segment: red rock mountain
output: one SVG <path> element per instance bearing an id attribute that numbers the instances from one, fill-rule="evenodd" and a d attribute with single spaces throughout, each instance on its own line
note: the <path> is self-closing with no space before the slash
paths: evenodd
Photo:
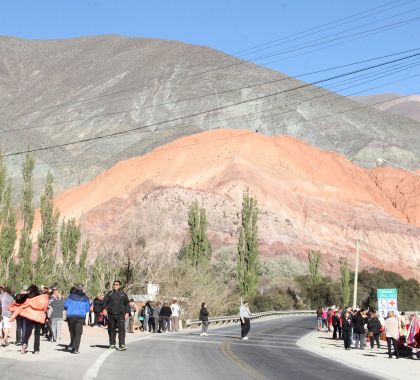
<path id="1" fill-rule="evenodd" d="M 93 249 L 97 254 L 105 238 L 119 240 L 130 227 L 140 230 L 145 238 L 148 246 L 159 254 L 163 252 L 173 254 L 179 250 L 187 230 L 187 212 L 190 203 L 195 199 L 207 210 L 210 236 L 214 249 L 235 245 L 238 236 L 242 191 L 249 186 L 251 194 L 257 198 L 260 211 L 259 226 L 260 251 L 264 257 L 284 255 L 296 258 L 305 264 L 308 250 L 313 249 L 322 251 L 322 267 L 327 272 L 338 276 L 339 257 L 347 257 L 350 263 L 354 263 L 354 239 L 361 238 L 361 264 L 363 268 L 376 267 L 396 271 L 407 277 L 420 278 L 420 178 L 385 168 L 377 168 L 371 172 L 355 165 L 339 154 L 320 150 L 290 137 L 282 136 L 270 137 L 245 130 L 220 129 L 201 133 L 176 140 L 143 156 L 120 162 L 91 181 L 60 194 L 56 200 L 56 205 L 65 218 L 75 217 L 83 220 L 84 227 L 93 244 Z"/>

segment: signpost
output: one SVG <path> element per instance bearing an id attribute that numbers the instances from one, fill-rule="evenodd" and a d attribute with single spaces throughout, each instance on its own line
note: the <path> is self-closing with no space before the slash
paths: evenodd
<path id="1" fill-rule="evenodd" d="M 378 312 L 379 316 L 386 318 L 389 311 L 394 311 L 394 312 L 398 310 L 397 301 L 397 289 L 377 289 L 378 308 Z"/>

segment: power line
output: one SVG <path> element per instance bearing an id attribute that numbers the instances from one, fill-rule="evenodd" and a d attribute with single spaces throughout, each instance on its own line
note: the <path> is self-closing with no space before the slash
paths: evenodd
<path id="1" fill-rule="evenodd" d="M 82 100 L 77 102 L 69 103 L 68 102 L 61 105 L 57 105 L 41 109 L 44 110 L 61 107 L 68 105 L 80 104 L 84 102 L 102 98 L 103 97 L 110 96 L 127 91 L 133 90 L 137 88 L 147 88 L 151 86 L 155 86 L 165 82 L 158 82 L 156 83 L 150 83 L 146 86 L 140 87 L 137 85 L 133 86 L 129 86 L 126 90 L 121 90 L 114 92 L 110 94 L 105 94 L 100 96 Z M 228 67 L 232 67 L 232 64 L 227 66 L 221 66 L 217 68 L 202 72 L 192 73 L 184 76 L 186 77 L 194 75 L 201 75 L 210 72 Z M 240 65 L 248 63 L 253 61 L 248 60 L 244 62 L 238 62 L 234 63 L 233 66 Z M 362 14 L 369 11 L 382 8 L 382 6 L 378 6 L 367 11 L 357 13 L 356 15 Z M 23 116 L 38 112 L 40 111 L 31 111 L 27 113 L 23 113 L 17 116 Z M 390 8 L 391 9 L 405 5 L 413 1 L 409 1 Z M 393 1 L 383 7 L 396 3 L 398 3 L 401 1 Z M 386 25 L 378 28 L 384 28 L 390 26 Z M 343 18 L 346 19 L 350 18 L 354 16 L 350 16 Z M 366 31 L 357 33 L 358 34 L 368 32 Z M 189 73 L 192 69 L 188 68 Z M 310 45 L 305 47 L 310 47 L 314 45 Z M 340 19 L 335 22 L 337 22 L 342 19 Z M 339 38 L 345 38 L 345 36 Z M 202 66 L 201 64 L 196 66 Z M 378 21 L 373 22 L 377 23 Z M 394 25 L 396 24 L 389 24 Z"/>
<path id="2" fill-rule="evenodd" d="M 260 96 L 253 99 L 244 100 L 239 102 L 214 108 L 210 110 L 204 111 L 190 115 L 183 116 L 169 121 L 164 121 L 150 125 L 151 126 L 156 126 L 165 123 L 200 115 L 205 113 L 212 112 L 231 107 L 263 99 L 277 95 L 327 82 L 335 79 L 352 75 L 356 73 L 362 72 L 394 63 L 420 56 L 420 53 L 415 53 L 410 55 L 358 69 L 342 74 L 337 75 L 301 85 L 296 87 L 276 92 L 276 93 Z M 28 130 L 71 123 L 73 122 L 90 120 L 95 118 L 113 116 L 119 114 L 127 113 L 140 110 L 138 107 L 112 112 L 106 114 L 89 116 L 84 118 L 73 119 L 73 120 L 60 121 L 27 127 L 4 130 L 0 131 L 0 134 L 4 133 L 20 131 L 21 130 Z M 79 140 L 83 142 L 92 141 L 92 139 L 102 138 L 100 136 Z M 105 137 L 109 137 L 115 134 L 124 133 L 122 132 L 115 132 L 112 134 L 102 136 Z M 71 145 L 75 144 L 77 142 L 73 142 L 68 144 Z M 61 144 L 58 146 L 66 146 Z M 41 150 L 46 150 L 44 149 L 38 148 Z"/>
<path id="3" fill-rule="evenodd" d="M 313 27 L 307 29 L 300 32 L 295 33 L 273 40 L 245 49 L 230 53 L 232 55 L 240 57 L 245 53 L 246 56 L 249 51 L 253 53 L 257 51 L 265 50 L 267 46 L 278 45 L 279 41 L 281 43 L 287 41 L 288 43 L 293 36 L 293 41 L 300 38 L 304 37 L 309 34 L 318 33 L 327 30 L 333 29 L 337 26 L 332 27 L 328 27 L 332 25 L 339 24 L 338 26 L 346 25 L 353 22 L 359 21 L 360 19 L 384 12 L 388 11 L 388 10 L 403 6 L 415 1 L 417 0 L 408 1 L 402 4 L 399 4 L 390 8 L 387 7 L 396 3 L 401 3 L 401 0 L 395 0 L 397 1 L 392 1 L 386 4 L 382 5 L 363 11 L 332 21 Z M 368 13 L 377 9 L 381 9 L 383 10 L 373 13 Z M 359 15 L 362 15 L 362 17 L 358 18 Z M 350 19 L 356 18 L 354 21 Z M 350 20 L 352 21 L 342 22 L 348 20 Z"/>

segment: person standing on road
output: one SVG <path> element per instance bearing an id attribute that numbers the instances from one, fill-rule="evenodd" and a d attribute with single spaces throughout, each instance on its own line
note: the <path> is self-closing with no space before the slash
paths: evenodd
<path id="1" fill-rule="evenodd" d="M 157 302 L 155 306 L 153 315 L 154 317 L 157 330 L 158 334 L 162 332 L 162 322 L 160 316 L 160 312 L 162 308 L 161 303 L 159 302 Z"/>
<path id="2" fill-rule="evenodd" d="M 93 327 L 99 327 L 99 322 L 100 314 L 104 308 L 103 299 L 103 295 L 100 293 L 98 293 L 96 297 L 93 299 L 92 306 L 93 312 L 94 314 Z"/>
<path id="3" fill-rule="evenodd" d="M 168 305 L 168 302 L 164 302 L 160 312 L 159 315 L 162 322 L 162 331 L 166 333 L 167 331 L 168 333 L 170 329 L 170 325 L 171 309 Z"/>
<path id="4" fill-rule="evenodd" d="M 104 298 L 104 307 L 103 314 L 108 317 L 108 322 L 109 348 L 112 349 L 116 349 L 116 333 L 118 328 L 119 351 L 123 351 L 126 350 L 125 339 L 125 322 L 129 317 L 130 308 L 129 305 L 129 300 L 127 295 L 121 288 L 121 281 L 115 280 L 113 283 L 113 290 L 107 293 Z"/>
<path id="5" fill-rule="evenodd" d="M 359 309 L 353 319 L 353 330 L 355 342 L 355 349 L 361 348 L 363 351 L 364 347 L 364 342 L 365 330 L 364 325 L 367 324 L 367 319 L 364 318 L 361 311 Z"/>
<path id="6" fill-rule="evenodd" d="M 399 323 L 398 319 L 393 311 L 389 311 L 387 319 L 385 321 L 385 331 L 388 349 L 388 354 L 389 358 L 392 358 L 391 342 L 394 348 L 396 358 L 399 359 L 398 341 L 399 337 Z"/>
<path id="7" fill-rule="evenodd" d="M 171 327 L 170 331 L 173 332 L 173 331 L 178 332 L 179 327 L 179 323 L 180 309 L 176 299 L 174 299 L 171 306 L 170 306 L 172 314 L 171 315 Z"/>
<path id="8" fill-rule="evenodd" d="M 8 286 L 3 287 L 3 291 L 0 296 L 1 315 L 2 317 L 0 323 L 0 341 L 3 347 L 9 346 L 8 337 L 11 326 L 9 319 L 12 314 L 8 309 L 13 302 L 13 298 L 12 293 Z"/>
<path id="9" fill-rule="evenodd" d="M 241 304 L 239 312 L 240 313 L 241 329 L 241 339 L 246 340 L 248 340 L 248 334 L 250 330 L 250 322 L 251 314 L 248 301 L 245 301 Z"/>
<path id="10" fill-rule="evenodd" d="M 377 347 L 379 351 L 380 347 L 380 338 L 379 340 L 382 325 L 381 324 L 379 320 L 375 311 L 372 311 L 369 316 L 367 324 L 368 332 L 368 336 L 370 340 L 370 344 L 371 350 L 373 350 L 375 341 L 376 341 Z"/>
<path id="11" fill-rule="evenodd" d="M 205 302 L 203 302 L 200 310 L 199 319 L 201 321 L 202 329 L 200 336 L 208 336 L 207 332 L 209 323 L 208 317 L 209 315 L 209 311 L 208 313 L 207 307 Z"/>
<path id="12" fill-rule="evenodd" d="M 60 292 L 57 288 L 53 291 L 53 295 L 49 302 L 49 306 L 51 307 L 50 322 L 50 328 L 52 333 L 52 337 L 51 341 L 56 342 L 57 340 L 61 340 L 61 327 L 63 319 L 64 306 L 64 302 Z"/>
<path id="13" fill-rule="evenodd" d="M 352 342 L 352 337 L 351 339 L 352 331 L 352 321 L 351 316 L 349 311 L 345 311 L 345 312 L 342 318 L 342 335 L 344 342 L 344 346 L 345 350 L 350 350 Z"/>
<path id="14" fill-rule="evenodd" d="M 23 332 L 21 353 L 25 355 L 28 351 L 28 342 L 32 334 L 32 330 L 34 330 L 34 354 L 38 355 L 40 351 L 40 344 L 41 326 L 45 323 L 46 317 L 46 313 L 48 306 L 49 298 L 47 294 L 41 294 L 37 286 L 33 285 L 28 287 L 26 297 L 20 298 L 19 303 L 15 301 L 8 309 L 13 313 L 9 320 L 11 323 L 19 314 L 22 318 L 22 325 Z"/>
<path id="15" fill-rule="evenodd" d="M 81 336 L 83 331 L 83 326 L 85 322 L 86 315 L 90 310 L 90 304 L 89 300 L 83 291 L 83 285 L 79 285 L 75 288 L 72 288 L 72 290 L 67 298 L 64 303 L 64 308 L 66 311 L 68 325 L 70 336 L 70 343 L 67 349 L 69 349 L 75 354 L 79 354 L 79 349 L 81 340 Z"/>
<path id="16" fill-rule="evenodd" d="M 127 332 L 130 333 L 134 333 L 135 317 L 137 310 L 134 300 L 135 299 L 130 299 L 129 302 L 129 308 L 130 308 L 128 324 Z"/>

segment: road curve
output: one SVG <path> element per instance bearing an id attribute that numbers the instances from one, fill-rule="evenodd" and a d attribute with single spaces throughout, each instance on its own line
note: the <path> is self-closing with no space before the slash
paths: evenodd
<path id="1" fill-rule="evenodd" d="M 103 380 L 120 378 L 131 379 L 139 378 L 194 380 L 227 379 L 231 380 L 302 379 L 349 379 L 357 376 L 358 380 L 377 379 L 376 377 L 315 355 L 297 346 L 296 341 L 313 329 L 315 319 L 306 317 L 287 317 L 252 324 L 248 342 L 239 339 L 239 326 L 230 326 L 209 331 L 209 337 L 202 337 L 197 333 L 186 332 L 175 334 L 152 334 L 148 338 L 129 344 L 126 352 L 113 352 L 104 359 L 97 372 L 97 378 Z"/>

